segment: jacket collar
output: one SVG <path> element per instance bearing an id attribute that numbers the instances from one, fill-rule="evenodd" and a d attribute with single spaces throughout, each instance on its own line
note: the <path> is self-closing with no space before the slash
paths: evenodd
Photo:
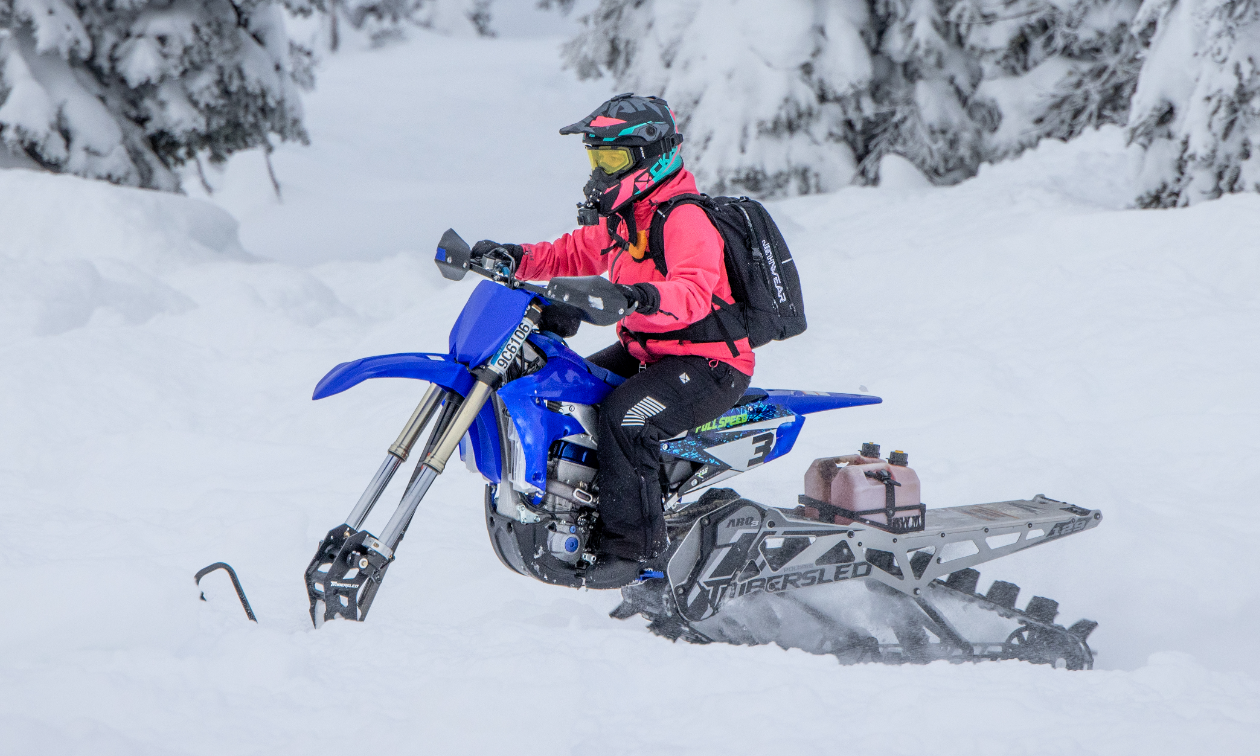
<path id="1" fill-rule="evenodd" d="M 684 194 L 694 194 L 698 193 L 694 175 L 684 168 L 659 186 L 657 190 L 635 204 L 634 209 L 636 222 L 644 229 L 652 214 L 658 206 L 677 196 Z"/>

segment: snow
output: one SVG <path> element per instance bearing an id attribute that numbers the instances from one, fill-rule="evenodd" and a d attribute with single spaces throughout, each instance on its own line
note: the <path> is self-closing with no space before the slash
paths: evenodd
<path id="1" fill-rule="evenodd" d="M 930 188 L 932 185 L 929 179 L 925 176 L 907 159 L 899 155 L 890 153 L 881 158 L 879 166 L 880 186 L 886 189 L 896 189 L 905 190 Z"/>
<path id="2" fill-rule="evenodd" d="M 559 127 L 588 112 L 609 94 L 603 86 L 578 82 L 555 61 L 558 40 L 514 37 L 494 40 L 440 37 L 417 31 L 418 43 L 347 54 L 353 64 L 327 66 L 318 72 L 315 94 L 307 98 L 305 124 L 321 141 L 315 149 L 280 144 L 272 158 L 282 189 L 283 202 L 274 197 L 261 156 L 253 152 L 231 162 L 223 173 L 207 170 L 211 184 L 220 187 L 215 199 L 244 223 L 242 238 L 248 248 L 288 262 L 308 263 L 347 257 L 374 259 L 426 247 L 448 227 L 473 229 L 490 239 L 539 238 L 566 232 L 574 222 L 589 164 L 573 159 L 574 141 L 558 136 Z M 201 195 L 195 178 L 183 181 L 190 193 Z"/>
<path id="3" fill-rule="evenodd" d="M 482 524 L 480 480 L 455 465 L 435 483 L 366 623 L 310 628 L 301 574 L 320 537 L 349 511 L 424 388 L 409 381 L 373 381 L 317 404 L 307 397 L 333 364 L 376 353 L 444 350 L 447 330 L 473 283 L 447 283 L 431 268 L 431 246 L 448 225 L 470 240 L 531 241 L 569 228 L 586 169 L 577 144 L 554 133 L 611 93 L 559 71 L 556 37 L 455 40 L 419 33 L 407 44 L 329 57 L 306 104 L 311 147 L 281 146 L 273 156 L 284 199 L 274 199 L 260 156 L 246 153 L 212 176 L 212 198 L 186 198 L 16 169 L 0 170 L 0 511 L 8 528 L 9 607 L 0 617 L 0 728 L 6 751 L 108 754 L 302 753 L 364 747 L 400 753 L 640 753 L 1247 754 L 1260 731 L 1260 668 L 1252 637 L 1260 617 L 1260 591 L 1249 577 L 1259 471 L 1260 371 L 1260 195 L 1238 195 L 1180 210 L 1126 211 L 1128 151 L 1116 127 L 1040 147 L 950 189 L 904 180 L 771 204 L 803 272 L 811 326 L 801 337 L 760 349 L 756 386 L 877 393 L 885 403 L 811 417 L 792 455 L 732 482 L 744 494 L 770 504 L 792 502 L 809 461 L 872 441 L 908 451 L 932 507 L 1044 494 L 1104 511 L 1100 528 L 984 566 L 981 586 L 1000 578 L 1061 602 L 1061 619 L 1096 618 L 1097 670 L 1079 673 L 1020 664 L 841 667 L 831 658 L 771 647 L 675 645 L 647 633 L 641 620 L 609 620 L 617 594 L 556 589 L 509 573 L 490 552 Z M 222 572 L 205 578 L 203 604 L 192 573 L 219 559 L 237 567 L 260 624 L 247 623 Z M 588 353 L 607 343 L 610 332 L 588 327 L 573 342 Z"/>

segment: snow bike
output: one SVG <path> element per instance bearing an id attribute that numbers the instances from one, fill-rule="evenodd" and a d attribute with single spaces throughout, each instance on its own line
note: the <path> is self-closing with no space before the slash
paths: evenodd
<path id="1" fill-rule="evenodd" d="M 647 616 L 655 633 L 694 642 L 785 643 L 846 660 L 1019 659 L 1086 669 L 1093 661 L 1086 639 L 1095 624 L 1086 620 L 1066 629 L 1053 623 L 1058 604 L 1037 596 L 1023 611 L 1013 607 L 1018 588 L 999 581 L 983 596 L 976 594 L 975 564 L 1096 526 L 1102 514 L 1043 498 L 926 511 L 917 500 L 902 506 L 895 487 L 912 472 L 894 453 L 886 464 L 871 444 L 859 455 L 816 461 L 814 467 L 836 479 L 841 461 L 887 492 L 887 510 L 851 511 L 830 505 L 826 491 L 808 489 L 794 509 L 770 507 L 743 499 L 729 489 L 711 489 L 694 502 L 682 502 L 685 495 L 779 458 L 791 450 L 809 413 L 882 402 L 878 396 L 750 388 L 739 404 L 710 423 L 663 441 L 661 476 L 671 547 L 663 557 L 647 565 L 601 558 L 590 546 L 597 519 L 597 406 L 623 379 L 584 360 L 547 326 L 557 310 L 594 325 L 612 325 L 627 314 L 627 301 L 610 281 L 597 276 L 553 279 L 544 287 L 515 279 L 515 261 L 505 251 L 474 262 L 469 246 L 451 229 L 440 242 L 435 260 L 444 278 L 460 280 L 470 271 L 483 276 L 451 329 L 448 354 L 408 353 L 365 358 L 336 366 L 315 388 L 314 400 L 338 394 L 369 378 L 397 377 L 428 381 L 428 389 L 344 523 L 327 532 L 305 573 L 312 622 L 365 618 L 418 506 L 457 448 L 465 462 L 486 479 L 484 513 L 492 547 L 507 568 L 550 584 L 597 589 L 623 588 L 623 602 L 613 617 Z M 419 445 L 419 461 L 395 511 L 378 538 L 361 527 L 395 473 Z M 835 588 L 864 585 L 869 589 L 835 602 Z"/>

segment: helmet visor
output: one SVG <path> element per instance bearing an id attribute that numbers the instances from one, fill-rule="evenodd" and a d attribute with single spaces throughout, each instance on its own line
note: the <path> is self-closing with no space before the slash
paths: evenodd
<path id="1" fill-rule="evenodd" d="M 586 148 L 592 169 L 599 169 L 610 175 L 614 175 L 631 167 L 634 161 L 630 149 L 626 147 L 617 147 L 594 146 Z"/>

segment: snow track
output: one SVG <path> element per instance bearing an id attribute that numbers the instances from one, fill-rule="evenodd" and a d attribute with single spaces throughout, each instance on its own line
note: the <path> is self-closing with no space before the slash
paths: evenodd
<path id="1" fill-rule="evenodd" d="M 1121 211 L 1125 154 L 1119 132 L 1102 131 L 1065 146 L 1054 142 L 953 189 L 853 189 L 773 205 L 801 267 L 812 326 L 802 337 L 759 350 L 758 386 L 878 393 L 885 404 L 811 417 L 792 456 L 740 479 L 739 491 L 767 504 L 797 493 L 807 463 L 873 441 L 909 452 L 931 507 L 1043 493 L 1106 512 L 1100 529 L 987 565 L 984 574 L 1060 600 L 1063 616 L 1098 619 L 1096 671 L 1078 674 L 1021 664 L 840 667 L 834 659 L 771 647 L 674 645 L 607 615 L 618 595 L 553 589 L 503 570 L 485 541 L 479 479 L 453 464 L 422 506 L 433 534 L 414 526 L 366 623 L 310 629 L 300 575 L 320 537 L 353 503 L 423 390 L 414 382 L 374 381 L 318 404 L 308 400 L 315 382 L 335 363 L 375 353 L 445 349 L 447 329 L 472 286 L 442 281 L 430 262 L 432 244 L 448 224 L 468 237 L 523 241 L 566 229 L 585 173 L 579 149 L 553 133 L 608 93 L 556 71 L 554 40 L 454 41 L 419 35 L 415 44 L 333 58 L 308 106 L 312 148 L 282 147 L 274 157 L 287 197 L 275 205 L 261 167 L 245 155 L 218 177 L 218 201 L 244 223 L 206 202 L 15 170 L 0 171 L 0 513 L 5 524 L 9 601 L 0 620 L 0 753 L 131 754 L 317 753 L 370 745 L 394 753 L 1140 754 L 1249 753 L 1260 730 L 1260 664 L 1253 650 L 1260 600 L 1247 559 L 1260 532 L 1254 512 L 1260 478 L 1260 293 L 1260 195 L 1235 196 L 1180 211 Z M 461 87 L 475 122 L 509 111 L 508 141 L 533 184 L 509 214 L 467 204 L 499 181 L 478 131 L 435 106 Z M 247 623 L 223 572 L 202 580 L 209 603 L 199 603 L 192 573 L 219 559 L 237 568 L 260 622 Z M 346 107 L 338 86 L 382 87 L 388 70 L 400 92 L 386 115 Z M 416 129 L 415 149 L 388 161 L 354 160 L 355 151 L 396 136 L 400 119 Z M 363 190 L 392 179 L 415 190 L 393 205 Z M 568 109 L 554 113 L 526 102 L 522 82 L 532 82 Z M 612 334 L 589 327 L 574 341 L 590 352 Z M 426 153 L 445 149 L 431 176 L 419 174 Z M 450 68 L 456 50 L 472 63 Z"/>

